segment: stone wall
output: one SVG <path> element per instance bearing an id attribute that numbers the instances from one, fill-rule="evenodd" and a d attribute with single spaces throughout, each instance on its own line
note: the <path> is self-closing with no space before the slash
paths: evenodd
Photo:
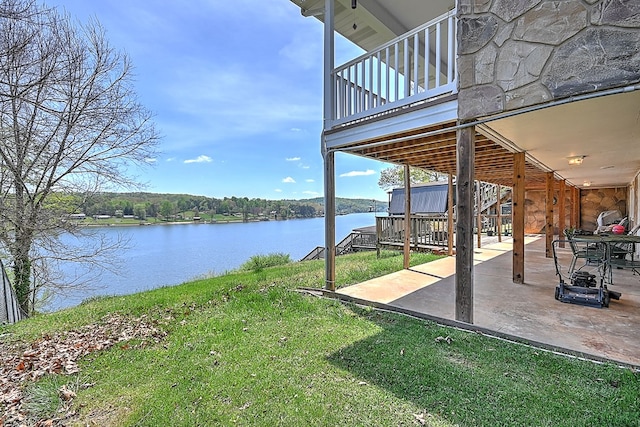
<path id="1" fill-rule="evenodd" d="M 597 229 L 597 218 L 600 213 L 607 210 L 619 210 L 624 218 L 628 215 L 627 208 L 628 191 L 627 188 L 610 188 L 606 189 L 581 190 L 581 228 L 590 231 Z"/>
<path id="2" fill-rule="evenodd" d="M 597 228 L 597 217 L 601 212 L 609 210 L 619 210 L 623 217 L 629 215 L 626 207 L 629 193 L 627 188 L 604 188 L 600 189 L 581 189 L 580 202 L 580 209 L 581 215 L 579 227 L 584 230 L 592 231 Z M 546 213 L 545 208 L 545 196 L 546 192 L 543 190 L 537 190 L 533 191 L 527 191 L 525 197 L 525 233 L 545 233 L 545 217 Z M 566 214 L 565 223 L 568 228 L 570 223 L 570 211 L 571 205 L 568 193 L 565 198 L 565 210 Z M 554 207 L 554 234 L 559 235 L 558 224 L 558 202 Z M 553 194 L 558 198 L 558 191 Z"/>
<path id="3" fill-rule="evenodd" d="M 459 119 L 467 120 L 586 93 L 634 84 L 640 82 L 640 0 L 570 0 L 556 1 L 534 0 L 458 0 L 458 25 Z"/>
<path id="4" fill-rule="evenodd" d="M 546 212 L 545 201 L 546 191 L 540 190 L 530 190 L 525 192 L 525 233 L 539 233 L 544 234 L 546 226 Z M 554 205 L 554 234 L 558 234 L 559 214 L 559 209 L 560 203 L 558 191 L 554 191 L 554 197 L 557 201 Z M 569 191 L 566 191 L 564 203 L 565 203 L 565 226 L 568 228 L 571 220 L 570 214 L 571 202 Z"/>

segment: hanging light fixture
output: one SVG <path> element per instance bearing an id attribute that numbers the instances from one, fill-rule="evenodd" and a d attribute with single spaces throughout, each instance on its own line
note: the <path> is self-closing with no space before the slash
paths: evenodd
<path id="1" fill-rule="evenodd" d="M 351 7 L 352 9 L 356 9 L 357 7 L 357 0 L 352 0 Z M 357 29 L 357 23 L 355 22 L 354 23 L 352 27 L 354 31 Z M 354 22 L 355 20 L 354 18 Z"/>

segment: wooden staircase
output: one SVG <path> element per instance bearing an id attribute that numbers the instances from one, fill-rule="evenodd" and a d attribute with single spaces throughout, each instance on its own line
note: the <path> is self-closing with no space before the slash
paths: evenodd
<path id="1" fill-rule="evenodd" d="M 375 250 L 377 241 L 375 233 L 374 234 L 357 232 L 352 232 L 339 242 L 336 246 L 336 256 L 342 255 L 364 250 Z M 318 246 L 311 251 L 311 252 L 301 259 L 301 261 L 324 259 L 325 257 L 325 247 Z"/>

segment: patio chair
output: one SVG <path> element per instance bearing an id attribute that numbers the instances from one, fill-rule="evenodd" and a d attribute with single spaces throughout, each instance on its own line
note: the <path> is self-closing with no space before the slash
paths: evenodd
<path id="1" fill-rule="evenodd" d="M 576 270 L 579 270 L 588 265 L 595 266 L 599 268 L 605 268 L 606 255 L 605 250 L 597 243 L 578 242 L 574 239 L 574 235 L 571 230 L 565 229 L 565 235 L 569 243 L 573 256 L 572 260 L 569 267 L 568 274 L 571 276 L 576 269 L 577 260 L 582 260 L 585 262 Z"/>

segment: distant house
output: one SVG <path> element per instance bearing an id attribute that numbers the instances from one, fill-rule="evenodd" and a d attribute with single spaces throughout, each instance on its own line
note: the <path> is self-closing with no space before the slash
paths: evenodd
<path id="1" fill-rule="evenodd" d="M 86 217 L 87 216 L 83 213 L 75 213 L 69 215 L 68 218 L 74 220 L 84 220 Z"/>

